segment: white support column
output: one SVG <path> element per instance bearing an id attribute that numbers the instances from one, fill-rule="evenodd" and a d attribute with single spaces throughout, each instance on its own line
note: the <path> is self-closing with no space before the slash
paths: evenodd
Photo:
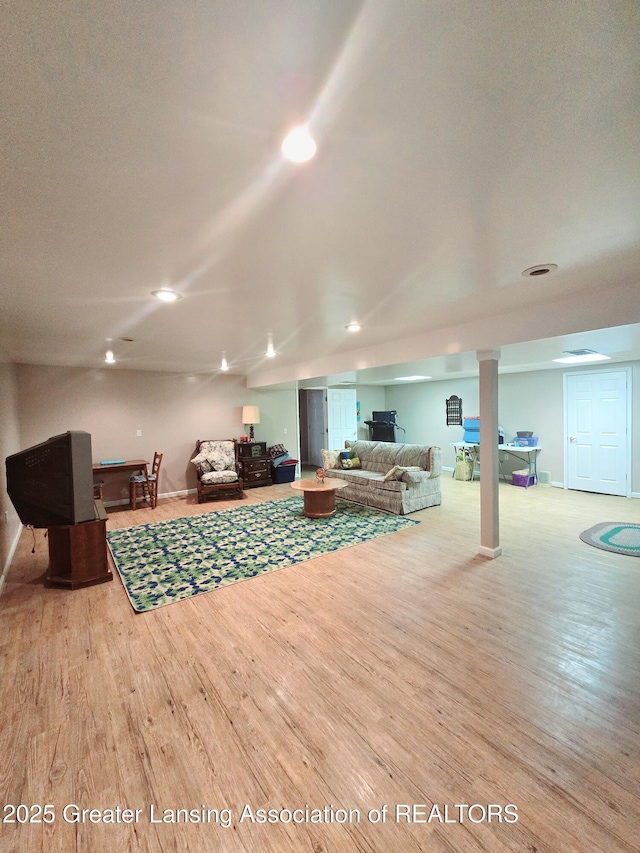
<path id="1" fill-rule="evenodd" d="M 503 552 L 499 542 L 499 497 L 498 493 L 499 475 L 498 422 L 498 360 L 500 354 L 498 350 L 490 350 L 476 352 L 479 365 L 480 433 L 480 451 L 481 467 L 480 490 L 481 525 L 481 540 L 478 553 L 489 558 L 496 558 Z"/>

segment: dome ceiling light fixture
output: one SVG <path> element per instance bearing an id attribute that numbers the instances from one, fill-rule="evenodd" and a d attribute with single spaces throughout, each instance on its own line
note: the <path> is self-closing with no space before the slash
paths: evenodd
<path id="1" fill-rule="evenodd" d="M 226 357 L 226 353 L 223 352 L 220 366 L 220 370 L 223 371 L 228 371 L 229 367 L 228 362 Z"/>
<path id="2" fill-rule="evenodd" d="M 315 154 L 317 149 L 316 143 L 309 133 L 306 127 L 302 126 L 295 128 L 287 135 L 282 143 L 281 149 L 284 157 L 291 162 L 298 163 L 308 162 Z"/>
<path id="3" fill-rule="evenodd" d="M 159 300 L 167 303 L 176 301 L 182 298 L 182 294 L 167 288 L 163 288 L 156 290 L 152 291 L 152 295 Z"/>
<path id="4" fill-rule="evenodd" d="M 362 327 L 361 326 L 357 321 L 353 321 L 345 326 L 346 330 L 352 333 L 355 333 L 360 331 Z"/>
<path id="5" fill-rule="evenodd" d="M 527 277 L 534 277 L 544 275 L 559 269 L 557 264 L 538 264 L 540 265 L 533 266 L 526 269 L 522 272 L 522 276 Z"/>
<path id="6" fill-rule="evenodd" d="M 107 349 L 106 353 L 105 358 L 104 360 L 106 364 L 115 364 L 115 360 L 113 351 Z"/>

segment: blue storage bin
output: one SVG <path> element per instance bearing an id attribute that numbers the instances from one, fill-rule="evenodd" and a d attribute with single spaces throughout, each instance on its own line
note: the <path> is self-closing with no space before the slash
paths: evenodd
<path id="1" fill-rule="evenodd" d="M 294 464 L 283 464 L 279 466 L 271 466 L 271 474 L 273 483 L 277 484 L 293 482 L 295 480 L 296 466 L 295 461 Z"/>
<path id="2" fill-rule="evenodd" d="M 463 441 L 470 443 L 479 443 L 480 439 L 480 418 L 464 418 L 462 425 L 464 430 Z"/>

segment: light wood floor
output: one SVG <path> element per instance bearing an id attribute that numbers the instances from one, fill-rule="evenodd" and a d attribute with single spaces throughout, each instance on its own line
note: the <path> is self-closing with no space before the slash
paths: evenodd
<path id="1" fill-rule="evenodd" d="M 53 804 L 56 816 L 53 825 L 0 824 L 0 851 L 188 851 L 349 853 L 412 853 L 418 851 L 584 853 L 640 850 L 640 560 L 596 550 L 579 541 L 578 532 L 600 521 L 640 521 L 640 501 L 538 488 L 526 490 L 500 484 L 503 556 L 493 562 L 477 556 L 479 485 L 443 477 L 444 504 L 412 515 L 421 522 L 410 529 L 144 614 L 134 614 L 120 581 L 73 592 L 43 587 L 48 545 L 39 530 L 34 555 L 30 534 L 24 531 L 1 599 L 0 791 L 2 804 Z M 335 808 L 359 810 L 350 823 L 253 823 L 239 819 L 245 804 L 254 809 Z M 191 497 L 161 500 L 156 510 L 111 512 L 111 528 L 237 506 L 237 501 L 198 503 Z M 87 809 L 142 809 L 137 824 L 66 823 L 62 811 L 68 803 Z M 150 823 L 150 805 L 159 820 L 167 809 L 232 809 L 232 825 L 180 823 Z M 424 820 L 435 803 L 449 822 L 397 822 L 395 804 L 424 805 L 415 816 Z M 518 822 L 481 822 L 483 807 L 517 805 Z M 247 490 L 246 503 L 291 496 L 288 485 Z M 388 805 L 386 820 L 375 823 L 376 811 Z M 455 804 L 479 804 L 470 814 Z"/>

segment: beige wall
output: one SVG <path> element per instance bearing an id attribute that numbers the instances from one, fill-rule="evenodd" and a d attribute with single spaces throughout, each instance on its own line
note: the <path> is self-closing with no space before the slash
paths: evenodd
<path id="1" fill-rule="evenodd" d="M 554 370 L 499 375 L 499 423 L 505 430 L 505 441 L 511 441 L 517 430 L 533 430 L 543 448 L 539 458 L 539 469 L 550 470 L 553 482 L 562 483 L 564 479 L 563 370 Z M 420 383 L 406 386 L 387 386 L 385 390 L 386 408 L 398 410 L 398 423 L 406 429 L 406 442 L 433 444 L 443 447 L 443 465 L 451 467 L 454 462 L 454 452 L 449 443 L 462 439 L 462 427 L 446 426 L 445 400 L 454 393 L 462 399 L 464 417 L 474 417 L 479 411 L 478 381 L 476 377 Z M 632 367 L 632 419 L 635 429 L 632 434 L 632 492 L 640 494 L 640 366 L 639 362 L 612 365 L 610 369 Z M 583 371 L 594 370 L 586 366 Z"/>
<path id="2" fill-rule="evenodd" d="M 156 372 L 0 364 L 0 418 L 2 458 L 72 428 L 91 432 L 94 460 L 117 458 L 151 458 L 155 449 L 165 453 L 159 491 L 163 494 L 195 488 L 195 472 L 189 462 L 198 438 L 238 437 L 245 431 L 241 421 L 241 405 L 254 404 L 261 408 L 261 423 L 255 427 L 256 438 L 269 444 L 282 443 L 299 458 L 296 390 L 248 390 L 242 377 L 168 374 Z M 356 386 L 357 396 L 361 406 L 360 438 L 369 437 L 364 423 L 374 410 L 396 409 L 407 442 L 442 445 L 445 465 L 452 466 L 454 460 L 450 442 L 461 438 L 461 428 L 445 426 L 445 399 L 454 393 L 462 397 L 465 416 L 478 414 L 478 386 L 477 377 L 400 386 Z M 551 471 L 554 482 L 563 481 L 563 370 L 500 375 L 499 384 L 499 418 L 509 440 L 517 429 L 534 429 L 544 447 L 540 457 L 540 468 Z M 20 524 L 5 491 L 3 464 L 0 485 L 0 568 L 4 565 Z M 640 431 L 636 426 L 633 444 L 633 492 L 640 493 Z M 640 424 L 640 365 L 633 362 L 633 423 Z M 127 499 L 127 483 L 111 478 L 105 496 L 107 500 Z M 9 514 L 9 524 L 4 524 L 4 512 Z"/>
<path id="3" fill-rule="evenodd" d="M 0 363 L 0 587 L 21 527 L 20 521 L 6 492 L 6 470 L 4 462 L 6 457 L 20 450 L 20 433 L 17 409 L 17 382 L 15 365 L 8 363 Z"/>
<path id="4" fill-rule="evenodd" d="M 369 428 L 365 423 L 366 420 L 371 420 L 373 411 L 382 411 L 386 410 L 385 396 L 385 390 L 384 386 L 370 386 L 358 385 L 356 388 L 356 398 L 360 405 L 360 418 L 357 431 L 359 440 L 368 440 L 370 435 Z"/>
<path id="5" fill-rule="evenodd" d="M 256 439 L 272 444 L 297 436 L 296 392 L 290 391 L 246 390 L 244 377 L 229 375 L 188 375 L 103 368 L 91 369 L 20 365 L 16 368 L 17 382 L 17 412 L 23 449 L 54 435 L 69 430 L 85 430 L 92 435 L 93 460 L 144 458 L 151 461 L 155 450 L 164 453 L 160 482 L 160 494 L 166 494 L 195 488 L 195 470 L 189 461 L 193 455 L 197 439 L 238 437 L 246 431 L 241 421 L 241 405 L 254 404 L 260 407 L 261 423 L 255 427 Z M 112 472 L 105 472 L 105 501 L 122 500 L 128 498 L 128 481 Z"/>
<path id="6" fill-rule="evenodd" d="M 446 399 L 454 393 L 461 398 L 463 405 L 463 416 L 468 417 L 478 416 L 479 410 L 478 377 L 472 378 L 389 386 L 385 390 L 386 408 L 397 410 L 397 423 L 407 431 L 403 439 L 408 443 L 440 446 L 443 450 L 443 465 L 453 466 L 454 452 L 449 443 L 462 438 L 462 427 L 446 426 Z"/>

